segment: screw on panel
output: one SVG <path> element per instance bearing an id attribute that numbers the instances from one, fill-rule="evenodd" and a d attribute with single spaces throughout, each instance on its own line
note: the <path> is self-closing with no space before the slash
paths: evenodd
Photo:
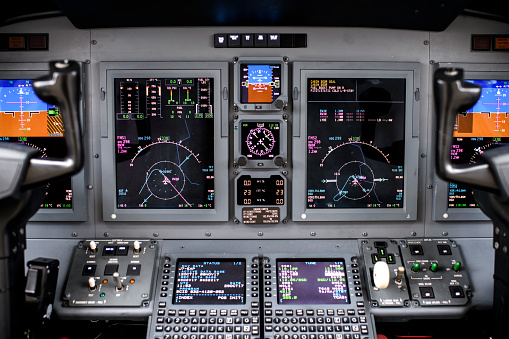
<path id="1" fill-rule="evenodd" d="M 91 44 L 93 45 L 97 45 L 97 40 L 91 40 Z"/>
<path id="2" fill-rule="evenodd" d="M 414 231 L 412 231 L 411 234 L 412 236 L 416 236 L 418 234 Z"/>
<path id="3" fill-rule="evenodd" d="M 212 236 L 211 235 L 211 232 L 207 232 L 204 234 L 208 237 Z"/>
<path id="4" fill-rule="evenodd" d="M 238 112 L 239 110 L 238 106 L 236 105 L 234 105 L 233 110 L 234 112 Z"/>
<path id="5" fill-rule="evenodd" d="M 258 231 L 258 236 L 263 236 L 264 233 L 260 231 L 259 233 Z"/>
<path id="6" fill-rule="evenodd" d="M 104 232 L 103 236 L 104 234 L 104 237 L 109 237 L 109 233 L 108 232 Z"/>
<path id="7" fill-rule="evenodd" d="M 72 235 L 72 237 L 77 237 L 78 235 L 78 233 L 77 232 L 73 232 Z"/>
<path id="8" fill-rule="evenodd" d="M 287 219 L 283 219 L 283 221 L 281 221 L 285 224 L 289 222 L 288 221 Z"/>
<path id="9" fill-rule="evenodd" d="M 312 236 L 316 236 L 316 232 L 312 231 L 314 232 L 310 232 L 311 237 Z"/>
<path id="10" fill-rule="evenodd" d="M 500 234 L 500 230 L 499 227 L 495 227 L 495 229 L 494 230 L 496 235 L 499 235 Z"/>
<path id="11" fill-rule="evenodd" d="M 91 60 L 90 59 L 86 59 L 85 62 L 86 64 L 90 64 L 91 62 Z"/>
<path id="12" fill-rule="evenodd" d="M 288 171 L 284 170 L 280 172 L 282 173 L 282 174 L 286 176 L 287 174 L 288 176 Z"/>
<path id="13" fill-rule="evenodd" d="M 432 189 L 433 186 L 430 184 L 429 184 L 425 187 L 428 189 Z"/>
<path id="14" fill-rule="evenodd" d="M 236 55 L 234 58 L 233 56 L 233 62 L 236 63 L 237 63 L 239 59 Z"/>
<path id="15" fill-rule="evenodd" d="M 444 219 L 448 219 L 449 216 L 448 213 L 444 213 L 443 216 Z"/>
<path id="16" fill-rule="evenodd" d="M 239 174 L 239 172 L 235 170 L 236 171 L 233 171 L 234 176 L 235 175 Z"/>
<path id="17" fill-rule="evenodd" d="M 94 189 L 93 188 L 93 185 L 89 185 L 86 187 L 90 190 Z"/>
<path id="18" fill-rule="evenodd" d="M 153 234 L 154 237 L 159 237 L 159 233 L 156 232 L 154 233 Z"/>
<path id="19" fill-rule="evenodd" d="M 368 232 L 364 232 L 361 234 L 365 237 L 369 236 L 368 235 Z"/>
<path id="20" fill-rule="evenodd" d="M 434 60 L 430 60 L 429 62 L 431 65 L 435 64 L 435 61 Z"/>
<path id="21" fill-rule="evenodd" d="M 446 231 L 445 231 L 441 234 L 444 236 L 448 236 L 448 232 Z"/>
<path id="22" fill-rule="evenodd" d="M 420 157 L 421 155 L 421 158 L 426 158 L 427 157 L 426 153 L 421 153 Z"/>
<path id="23" fill-rule="evenodd" d="M 424 45 L 429 45 L 430 44 L 429 40 L 424 40 L 423 44 L 424 42 Z"/>
<path id="24" fill-rule="evenodd" d="M 94 154 L 94 158 L 99 158 L 99 154 L 95 153 L 97 154 Z"/>
<path id="25" fill-rule="evenodd" d="M 239 224 L 239 220 L 238 219 L 234 219 L 234 223 L 237 224 Z"/>
<path id="26" fill-rule="evenodd" d="M 286 63 L 290 62 L 289 61 L 289 59 L 286 55 L 284 58 L 283 56 L 283 61 Z"/>

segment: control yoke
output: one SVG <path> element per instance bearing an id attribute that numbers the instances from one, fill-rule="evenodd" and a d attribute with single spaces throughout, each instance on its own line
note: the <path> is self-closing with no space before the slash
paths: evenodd
<path id="1" fill-rule="evenodd" d="M 498 191 L 498 187 L 487 163 L 482 163 L 463 165 L 453 165 L 451 159 L 450 154 L 453 138 L 453 130 L 456 118 L 458 112 L 462 112 L 471 107 L 476 103 L 480 96 L 481 92 L 481 87 L 463 80 L 463 69 L 440 69 L 436 71 L 434 81 L 434 91 L 437 119 L 437 137 L 436 160 L 436 168 L 438 175 L 445 180 L 463 183 L 477 188 L 494 191 Z"/>
<path id="2" fill-rule="evenodd" d="M 83 155 L 79 114 L 79 106 L 78 108 L 80 93 L 79 82 L 80 68 L 78 63 L 73 61 L 64 60 L 50 63 L 50 75 L 33 80 L 33 87 L 36 94 L 44 101 L 59 107 L 63 118 L 65 129 L 65 141 L 67 148 L 67 157 L 63 159 L 47 159 L 31 158 L 27 173 L 22 186 L 29 186 L 47 183 L 49 180 L 76 173 L 83 167 Z"/>
<path id="3" fill-rule="evenodd" d="M 493 221 L 493 245 L 495 250 L 494 285 L 494 292 L 493 305 L 495 338 L 509 338 L 509 329 L 506 325 L 509 313 L 509 259 L 509 147 L 500 147 L 488 150 L 482 154 L 478 163 L 465 165 L 453 165 L 450 158 L 450 154 L 453 137 L 453 131 L 456 115 L 473 106 L 480 97 L 481 89 L 477 86 L 463 80 L 463 69 L 439 69 L 435 72 L 434 85 L 434 91 L 437 119 L 437 131 L 436 166 L 437 174 L 445 180 L 462 183 L 474 189 L 474 195 L 481 209 Z"/>

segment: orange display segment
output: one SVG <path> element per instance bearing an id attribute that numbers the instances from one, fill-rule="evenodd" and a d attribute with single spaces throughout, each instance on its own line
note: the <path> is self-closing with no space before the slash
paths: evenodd
<path id="1" fill-rule="evenodd" d="M 509 119 L 506 113 L 468 113 L 464 114 L 458 114 L 456 120 L 453 136 L 456 137 L 509 137 Z"/>

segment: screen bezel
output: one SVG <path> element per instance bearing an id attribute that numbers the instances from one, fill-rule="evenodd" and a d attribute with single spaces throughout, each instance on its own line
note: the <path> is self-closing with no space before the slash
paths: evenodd
<path id="1" fill-rule="evenodd" d="M 280 302 L 280 287 L 279 268 L 280 263 L 285 262 L 293 263 L 312 262 L 342 262 L 344 270 L 345 277 L 345 281 L 346 293 L 348 298 L 348 302 L 344 303 L 331 303 L 325 304 L 328 305 L 349 305 L 353 302 L 350 293 L 348 281 L 348 271 L 347 264 L 345 259 L 341 257 L 342 258 L 276 258 L 276 273 L 277 295 L 277 299 L 278 305 L 292 306 L 305 305 L 325 305 L 320 303 L 291 303 Z"/>
<path id="2" fill-rule="evenodd" d="M 478 207 L 456 208 L 448 207 L 448 198 L 449 182 L 443 180 L 438 177 L 434 168 L 435 163 L 433 161 L 433 169 L 435 188 L 433 196 L 432 219 L 435 221 L 486 221 L 490 220 Z M 495 64 L 472 64 L 450 63 L 439 63 L 436 68 L 462 68 L 464 71 L 464 80 L 509 80 L 509 65 Z"/>
<path id="3" fill-rule="evenodd" d="M 226 87 L 228 78 L 227 63 L 216 62 L 202 63 L 193 62 L 141 63 L 136 62 L 128 63 L 105 62 L 100 64 L 101 74 L 101 84 L 106 90 L 106 99 L 102 102 L 101 129 L 102 171 L 103 221 L 201 221 L 205 218 L 210 221 L 228 221 L 228 173 L 227 168 L 228 156 L 227 152 L 215 152 L 214 159 L 214 208 L 201 210 L 193 209 L 117 209 L 116 192 L 103 183 L 116 183 L 115 148 L 115 135 L 114 92 L 114 78 L 214 78 L 214 145 L 215 150 L 228 148 L 227 107 L 227 100 L 221 90 Z"/>
<path id="4" fill-rule="evenodd" d="M 226 306 L 232 306 L 245 305 L 247 302 L 248 293 L 247 284 L 247 267 L 248 263 L 245 258 L 178 258 L 175 264 L 174 281 L 172 295 L 172 305 L 183 305 L 187 306 L 200 305 L 215 306 L 219 305 Z M 178 269 L 182 262 L 190 262 L 198 264 L 205 261 L 211 262 L 215 261 L 224 262 L 230 262 L 239 261 L 243 263 L 244 269 L 244 280 L 243 295 L 244 295 L 242 303 L 180 303 L 176 303 L 175 301 L 177 286 L 177 279 L 179 274 Z"/>
<path id="5" fill-rule="evenodd" d="M 293 221 L 380 221 L 409 221 L 417 219 L 417 212 L 419 129 L 419 105 L 414 94 L 420 85 L 420 67 L 418 63 L 391 63 L 323 62 L 295 62 L 293 72 L 294 86 L 298 86 L 299 97 L 294 102 L 293 150 L 294 182 L 304 183 L 304 185 L 294 185 L 292 194 L 293 206 Z M 307 155 L 307 82 L 308 78 L 393 78 L 406 80 L 405 103 L 405 145 L 404 156 L 405 160 L 402 208 L 317 208 L 311 209 L 307 207 Z"/>
<path id="6" fill-rule="evenodd" d="M 233 89 L 234 93 L 234 106 L 240 111 L 252 112 L 254 111 L 258 112 L 269 111 L 281 111 L 288 102 L 288 85 L 289 81 L 288 72 L 288 65 L 282 57 L 240 57 L 235 60 L 234 69 L 234 85 Z M 280 65 L 281 71 L 281 77 L 280 81 L 281 87 L 281 93 L 272 103 L 241 103 L 241 86 L 242 66 L 247 64 L 260 65 Z M 283 106 L 279 108 L 276 107 L 276 101 L 283 101 Z"/>
<path id="7" fill-rule="evenodd" d="M 35 215 L 30 218 L 29 221 L 42 222 L 65 221 L 87 221 L 88 219 L 86 190 L 85 185 L 85 168 L 71 177 L 72 199 L 72 208 L 40 208 Z M 35 68 L 28 70 L 27 64 L 14 64 L 8 65 L 0 64 L 0 79 L 5 80 L 19 79 L 20 80 L 32 80 L 42 76 L 47 76 L 49 71 L 49 66 L 46 62 L 39 64 L 32 64 Z M 79 113 L 83 138 L 82 139 L 85 145 L 84 131 L 85 130 L 83 122 L 84 106 L 84 101 L 80 99 L 79 107 L 80 111 Z M 80 90 L 83 91 L 83 81 L 80 85 Z M 81 70 L 83 68 L 80 63 Z"/>

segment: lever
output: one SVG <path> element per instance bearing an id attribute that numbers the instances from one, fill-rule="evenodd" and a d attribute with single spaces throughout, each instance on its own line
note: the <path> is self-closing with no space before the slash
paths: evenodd
<path id="1" fill-rule="evenodd" d="M 121 281 L 120 276 L 118 272 L 114 272 L 116 273 L 113 273 L 113 278 L 115 285 L 116 290 L 118 291 L 122 291 L 124 287 L 123 286 Z"/>
<path id="2" fill-rule="evenodd" d="M 384 289 L 388 287 L 390 280 L 390 272 L 389 267 L 385 261 L 377 261 L 375 265 L 374 264 L 373 275 L 373 281 L 375 285 L 376 288 L 380 289 Z"/>
<path id="3" fill-rule="evenodd" d="M 134 247 L 134 252 L 135 254 L 139 254 L 140 253 L 141 243 L 137 240 L 135 240 L 133 245 Z"/>
<path id="4" fill-rule="evenodd" d="M 95 291 L 96 287 L 96 282 L 94 277 L 90 277 L 88 280 L 89 287 L 90 291 Z"/>
<path id="5" fill-rule="evenodd" d="M 400 285 L 402 284 L 402 280 L 404 275 L 405 269 L 403 266 L 399 266 L 397 270 L 397 274 L 395 279 L 395 283 L 398 285 Z"/>
<path id="6" fill-rule="evenodd" d="M 94 240 L 90 241 L 89 246 L 91 255 L 92 254 L 98 253 L 97 252 L 97 244 Z"/>

